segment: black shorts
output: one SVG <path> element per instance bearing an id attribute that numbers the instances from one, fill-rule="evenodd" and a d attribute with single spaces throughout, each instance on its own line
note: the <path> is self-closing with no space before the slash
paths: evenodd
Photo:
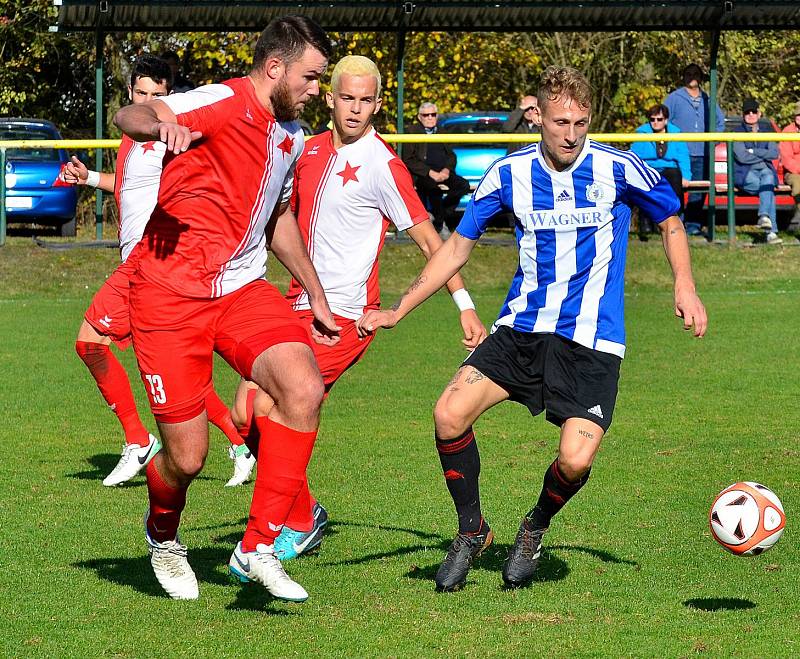
<path id="1" fill-rule="evenodd" d="M 509 393 L 509 399 L 526 405 L 534 416 L 545 410 L 547 420 L 560 427 L 566 419 L 577 417 L 587 419 L 602 427 L 605 432 L 610 426 L 616 400 L 621 359 L 615 355 L 590 349 L 558 335 L 520 332 L 502 325 L 476 348 L 463 363 L 475 368 Z"/>

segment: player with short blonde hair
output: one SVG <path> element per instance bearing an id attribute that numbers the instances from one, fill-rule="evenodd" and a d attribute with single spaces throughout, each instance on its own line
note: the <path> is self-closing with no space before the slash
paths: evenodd
<path id="1" fill-rule="evenodd" d="M 392 148 L 383 141 L 372 126 L 372 119 L 380 110 L 380 75 L 375 64 L 366 57 L 346 56 L 334 68 L 331 90 L 325 96 L 332 113 L 333 129 L 308 140 L 297 164 L 292 199 L 302 235 L 340 330 L 341 340 L 335 346 L 315 345 L 313 350 L 328 393 L 339 378 L 364 355 L 373 337 L 358 337 L 356 321 L 366 310 L 379 308 L 378 260 L 390 222 L 414 240 L 428 260 L 441 247 L 442 241 L 430 222 L 428 213 L 414 190 L 409 171 Z M 328 514 L 311 496 L 306 482 L 290 512 L 283 530 L 274 545 L 280 560 L 287 560 L 320 546 Z M 446 283 L 459 310 L 465 346 L 471 350 L 487 336 L 460 276 L 456 275 Z M 293 278 L 287 296 L 298 316 L 307 324 L 310 320 L 309 293 L 300 282 Z M 245 427 L 251 414 L 247 408 L 247 393 L 243 384 L 238 393 L 233 418 Z M 256 420 L 268 413 L 273 401 L 261 391 L 253 402 Z"/>
<path id="2" fill-rule="evenodd" d="M 380 98 L 382 90 L 382 79 L 381 74 L 376 64 L 370 59 L 366 57 L 358 55 L 348 55 L 339 60 L 332 71 L 331 80 L 331 87 L 333 94 L 340 90 L 340 82 L 342 75 L 361 77 L 374 77 L 376 81 L 376 97 Z"/>

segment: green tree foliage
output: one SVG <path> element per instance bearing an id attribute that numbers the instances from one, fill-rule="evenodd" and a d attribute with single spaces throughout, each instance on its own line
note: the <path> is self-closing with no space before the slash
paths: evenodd
<path id="1" fill-rule="evenodd" d="M 419 105 L 426 101 L 436 102 L 441 112 L 475 110 L 512 109 L 521 95 L 527 92 L 532 78 L 541 68 L 539 57 L 525 48 L 524 40 L 517 34 L 465 33 L 438 33 L 411 33 L 406 37 L 404 76 L 404 101 L 403 115 L 406 123 L 413 122 Z M 341 33 L 334 35 L 336 46 L 335 59 L 348 54 L 366 54 L 377 62 L 382 72 L 384 92 L 383 119 L 389 131 L 397 127 L 397 37 L 389 33 Z"/>
<path id="2" fill-rule="evenodd" d="M 48 27 L 56 22 L 56 13 L 50 0 L 34 0 L 20 1 L 0 0 L 0 115 L 40 117 L 50 119 L 74 134 L 94 112 L 94 81 L 92 35 L 49 33 Z"/>
<path id="3" fill-rule="evenodd" d="M 433 99 L 442 111 L 511 109 L 522 94 L 534 92 L 539 74 L 549 64 L 572 65 L 583 71 L 595 87 L 594 131 L 630 131 L 643 121 L 644 110 L 680 84 L 680 72 L 691 61 L 708 68 L 711 35 L 699 32 L 605 33 L 453 33 L 408 33 L 406 40 L 404 121 L 413 122 L 419 103 Z M 91 136 L 94 132 L 94 34 L 51 32 L 47 30 L 58 18 L 50 0 L 0 0 L 0 114 L 50 118 L 70 137 Z M 172 49 L 182 58 L 185 74 L 198 85 L 244 74 L 250 69 L 256 33 L 164 33 L 154 32 L 107 35 L 103 44 L 105 79 L 105 127 L 108 136 L 118 136 L 110 121 L 114 111 L 127 101 L 127 85 L 131 61 L 144 51 L 159 54 Z M 783 124 L 789 121 L 793 105 L 800 97 L 800 32 L 723 33 L 719 59 L 719 95 L 724 111 L 738 115 L 742 99 L 753 96 L 761 102 L 764 114 Z M 397 127 L 397 39 L 394 33 L 332 33 L 335 46 L 334 61 L 345 54 L 365 54 L 376 60 L 384 76 L 384 109 L 378 121 L 380 128 L 392 131 Z M 304 117 L 312 127 L 328 122 L 328 111 L 322 97 L 308 105 Z"/>

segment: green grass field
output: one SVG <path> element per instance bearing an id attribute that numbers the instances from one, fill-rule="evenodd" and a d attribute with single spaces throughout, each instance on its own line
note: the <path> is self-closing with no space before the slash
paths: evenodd
<path id="1" fill-rule="evenodd" d="M 4 527 L 0 539 L 0 604 L 3 656 L 233 657 L 258 656 L 643 656 L 787 657 L 800 655 L 800 563 L 794 514 L 800 504 L 797 394 L 800 389 L 800 251 L 792 247 L 737 250 L 696 244 L 693 249 L 697 279 L 711 319 L 708 336 L 699 342 L 683 331 L 672 315 L 669 271 L 659 245 L 631 243 L 627 296 L 628 355 L 623 364 L 615 421 L 604 442 L 589 484 L 553 522 L 536 583 L 515 593 L 501 590 L 500 569 L 520 519 L 538 496 L 542 474 L 557 449 L 557 429 L 510 402 L 491 410 L 475 425 L 483 463 L 481 500 L 498 541 L 472 571 L 464 592 L 435 594 L 431 579 L 455 531 L 455 518 L 433 446 L 431 415 L 435 400 L 463 357 L 454 305 L 441 293 L 392 332 L 379 336 L 366 358 L 339 381 L 324 411 L 319 439 L 310 470 L 312 489 L 330 512 L 331 522 L 321 552 L 287 564 L 288 570 L 312 595 L 304 606 L 273 602 L 259 586 L 240 587 L 227 577 L 226 562 L 243 530 L 252 488 L 223 489 L 231 469 L 222 435 L 214 429 L 207 467 L 191 488 L 181 532 L 202 589 L 199 602 L 174 602 L 162 595 L 149 566 L 140 524 L 147 494 L 142 477 L 116 490 L 100 486 L 117 459 L 122 434 L 73 349 L 74 335 L 90 297 L 116 264 L 115 250 L 46 251 L 19 237 L 0 249 L 0 508 Z M 782 497 L 789 527 L 777 547 L 756 558 L 733 557 L 712 541 L 707 524 L 708 507 L 718 491 L 737 479 L 764 482 Z M 480 245 L 465 273 L 484 322 L 493 321 L 515 266 L 513 248 Z M 391 302 L 422 264 L 414 247 L 390 244 L 383 257 L 384 299 Z M 232 397 L 237 377 L 220 361 L 214 380 L 223 399 Z M 147 407 L 131 352 L 123 354 L 143 411 Z M 276 281 L 285 285 L 286 274 L 273 266 Z"/>

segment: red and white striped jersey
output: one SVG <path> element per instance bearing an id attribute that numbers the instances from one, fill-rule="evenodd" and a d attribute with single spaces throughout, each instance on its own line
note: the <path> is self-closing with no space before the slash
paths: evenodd
<path id="1" fill-rule="evenodd" d="M 121 259 L 124 262 L 141 238 L 155 206 L 157 202 L 166 144 L 160 141 L 136 142 L 124 134 L 118 154 L 115 181 L 114 194 L 119 210 L 119 236 Z"/>
<path id="2" fill-rule="evenodd" d="M 383 246 L 385 233 L 390 221 L 400 230 L 405 230 L 429 218 L 428 214 L 414 189 L 410 174 L 401 159 L 378 135 L 373 128 L 356 142 L 334 149 L 331 131 L 309 139 L 297 164 L 292 201 L 300 228 L 332 312 L 345 318 L 358 319 L 367 308 L 379 308 L 378 257 Z M 296 280 L 292 280 L 287 296 L 295 309 L 310 309 L 307 294 Z"/>
<path id="3" fill-rule="evenodd" d="M 265 228 L 276 206 L 290 199 L 294 166 L 303 148 L 303 134 L 298 122 L 278 123 L 256 97 L 252 81 L 243 77 L 160 98 L 175 113 L 178 123 L 203 134 L 186 152 L 174 157 L 170 154 L 165 158 L 158 199 L 136 254 L 140 276 L 184 296 L 196 298 L 215 298 L 232 292 L 265 275 L 267 258 Z"/>

